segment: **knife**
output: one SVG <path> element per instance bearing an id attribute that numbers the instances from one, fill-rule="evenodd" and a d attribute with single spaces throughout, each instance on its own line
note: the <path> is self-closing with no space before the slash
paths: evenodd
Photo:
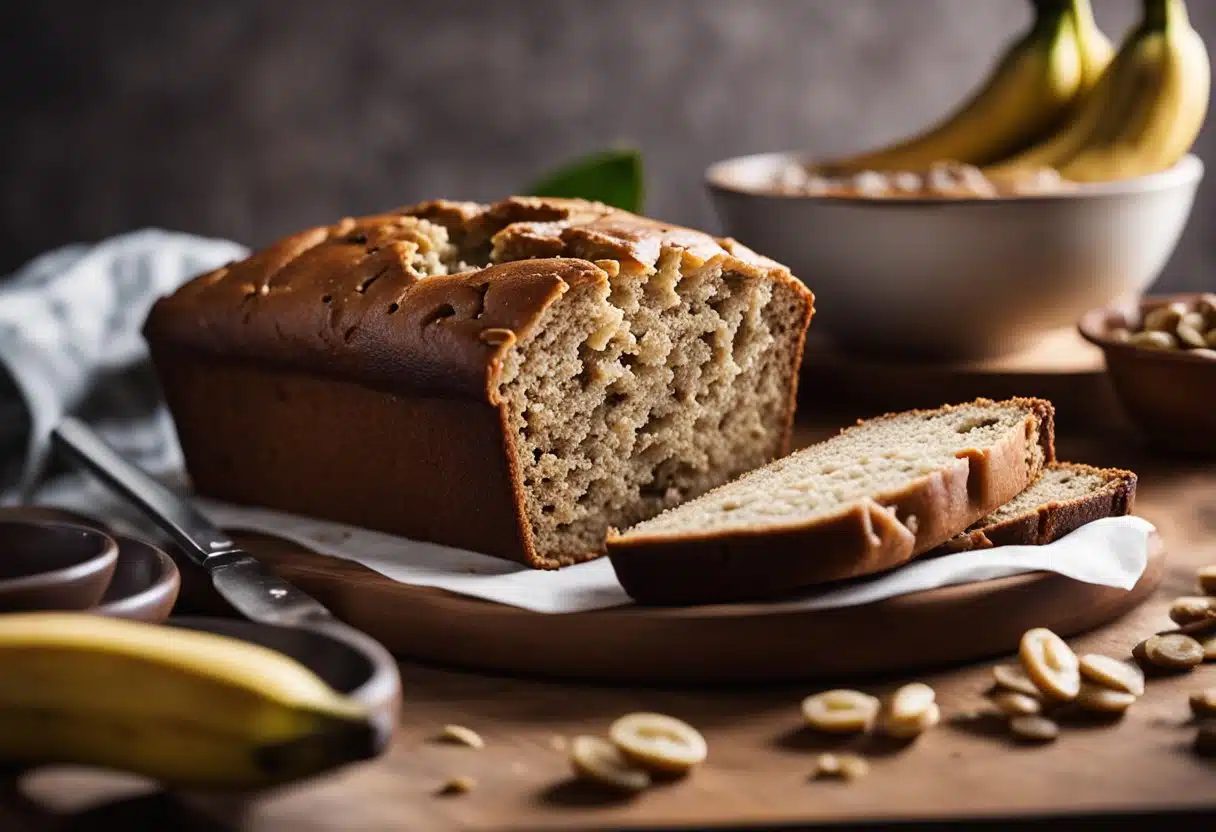
<path id="1" fill-rule="evenodd" d="M 289 626 L 309 624 L 339 624 L 328 609 L 315 599 L 278 576 L 238 546 L 187 500 L 125 459 L 81 421 L 68 417 L 52 430 L 52 445 L 71 463 L 90 472 L 140 507 L 145 515 L 163 529 L 192 562 L 206 570 L 217 592 L 246 618 L 262 623 Z"/>

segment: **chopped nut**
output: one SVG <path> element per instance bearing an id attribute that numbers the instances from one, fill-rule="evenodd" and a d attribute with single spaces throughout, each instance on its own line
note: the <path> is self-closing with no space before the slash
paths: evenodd
<path id="1" fill-rule="evenodd" d="M 881 726 L 883 733 L 890 737 L 898 739 L 911 739 L 916 737 L 939 724 L 941 719 L 940 707 L 935 702 L 931 704 L 915 718 L 905 720 L 893 719 L 889 717 L 883 719 Z"/>
<path id="2" fill-rule="evenodd" d="M 1142 643 L 1141 652 L 1145 660 L 1152 664 L 1162 668 L 1174 670 L 1189 670 L 1204 661 L 1205 651 L 1202 645 L 1192 637 L 1179 633 L 1169 634 L 1151 636 Z"/>
<path id="3" fill-rule="evenodd" d="M 869 773 L 869 764 L 865 759 L 857 755 L 848 753 L 823 753 L 817 758 L 816 767 L 816 778 L 839 777 L 848 780 L 859 779 Z"/>
<path id="4" fill-rule="evenodd" d="M 1156 330 L 1146 330 L 1131 335 L 1127 341 L 1130 345 L 1149 349 L 1170 350 L 1177 347 L 1177 339 L 1168 332 Z"/>
<path id="5" fill-rule="evenodd" d="M 999 687 L 1035 697 L 1041 696 L 1038 688 L 1019 665 L 997 665 L 992 668 L 992 674 L 995 682 Z"/>
<path id="6" fill-rule="evenodd" d="M 1059 734 L 1059 727 L 1055 722 L 1045 717 L 1032 715 L 1014 717 L 1009 723 L 1010 729 L 1016 738 L 1031 742 L 1049 742 L 1055 740 Z"/>
<path id="7" fill-rule="evenodd" d="M 888 717 L 897 720 L 915 720 L 920 718 L 923 714 L 935 701 L 935 691 L 929 686 L 918 682 L 904 685 L 894 692 L 888 704 Z"/>
<path id="8" fill-rule="evenodd" d="M 1026 674 L 1046 697 L 1069 702 L 1076 697 L 1080 689 L 1079 659 L 1058 635 L 1045 628 L 1034 628 L 1024 633 L 1019 648 L 1019 657 Z"/>
<path id="9" fill-rule="evenodd" d="M 1216 564 L 1203 567 L 1197 570 L 1197 580 L 1201 591 L 1210 596 L 1216 596 Z"/>
<path id="10" fill-rule="evenodd" d="M 463 745 L 480 750 L 486 746 L 481 736 L 471 729 L 461 725 L 450 724 L 445 725 L 440 735 L 440 739 L 446 742 Z"/>
<path id="11" fill-rule="evenodd" d="M 1156 331 L 1167 333 L 1174 331 L 1182 317 L 1189 311 L 1186 305 L 1176 301 L 1153 309 L 1144 316 L 1143 327 L 1144 331 Z"/>
<path id="12" fill-rule="evenodd" d="M 444 795 L 454 795 L 467 793 L 473 790 L 476 786 L 476 782 L 473 778 L 466 776 L 461 776 L 449 779 L 438 789 L 437 794 Z"/>
<path id="13" fill-rule="evenodd" d="M 1189 698 L 1189 702 L 1192 711 L 1196 717 L 1216 717 L 1216 686 L 1192 693 Z"/>
<path id="14" fill-rule="evenodd" d="M 1080 674 L 1086 679 L 1113 690 L 1125 692 L 1137 696 L 1144 695 L 1145 683 L 1143 672 L 1137 667 L 1127 662 L 1099 654 L 1086 654 L 1079 659 Z"/>
<path id="15" fill-rule="evenodd" d="M 1174 600 L 1169 611 L 1169 617 L 1176 623 L 1184 625 L 1207 619 L 1216 609 L 1216 598 L 1204 596 L 1182 596 Z"/>
<path id="16" fill-rule="evenodd" d="M 813 695 L 804 699 L 801 706 L 804 717 L 809 725 L 816 730 L 827 733 L 838 734 L 861 733 L 871 729 L 880 709 L 880 703 L 877 698 L 855 690 L 835 689 Z"/>

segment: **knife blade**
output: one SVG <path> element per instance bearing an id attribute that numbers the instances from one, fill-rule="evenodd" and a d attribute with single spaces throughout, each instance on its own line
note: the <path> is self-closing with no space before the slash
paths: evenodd
<path id="1" fill-rule="evenodd" d="M 69 462 L 89 472 L 134 503 L 177 544 L 191 561 L 206 570 L 216 591 L 239 612 L 251 620 L 269 624 L 295 626 L 303 623 L 333 621 L 333 615 L 321 603 L 274 573 L 237 545 L 226 533 L 214 526 L 187 498 L 178 494 L 124 458 L 81 421 L 68 416 L 52 430 L 52 446 Z"/>

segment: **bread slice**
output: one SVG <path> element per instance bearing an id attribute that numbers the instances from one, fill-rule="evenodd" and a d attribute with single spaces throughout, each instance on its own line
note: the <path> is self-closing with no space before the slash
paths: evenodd
<path id="1" fill-rule="evenodd" d="M 610 529 L 607 546 L 617 577 L 628 594 L 637 602 L 673 604 L 722 602 L 776 596 L 811 585 L 885 571 L 941 545 L 1027 488 L 1054 459 L 1054 408 L 1044 399 L 1019 399 L 997 402 L 982 399 L 968 404 L 892 414 L 860 422 L 826 441 L 798 451 L 620 533 Z"/>
<path id="2" fill-rule="evenodd" d="M 946 554 L 1005 545 L 1043 545 L 1054 541 L 1086 524 L 1102 517 L 1127 515 L 1133 509 L 1137 475 L 1122 469 L 1102 469 L 1082 464 L 1061 462 L 1050 465 L 1035 483 L 1013 499 L 939 547 L 933 554 Z"/>

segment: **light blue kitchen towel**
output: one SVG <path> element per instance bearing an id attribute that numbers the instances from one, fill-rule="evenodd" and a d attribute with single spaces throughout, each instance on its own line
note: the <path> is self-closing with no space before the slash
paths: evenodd
<path id="1" fill-rule="evenodd" d="M 248 255 L 238 243 L 148 228 L 92 244 L 73 244 L 39 256 L 10 276 L 0 278 L 0 504 L 44 502 L 49 489 L 73 488 L 72 478 L 57 478 L 53 484 L 46 482 L 49 432 L 64 414 L 73 414 L 87 421 L 121 452 L 151 472 L 173 471 L 181 468 L 180 451 L 149 364 L 140 330 L 152 303 L 194 276 Z"/>

